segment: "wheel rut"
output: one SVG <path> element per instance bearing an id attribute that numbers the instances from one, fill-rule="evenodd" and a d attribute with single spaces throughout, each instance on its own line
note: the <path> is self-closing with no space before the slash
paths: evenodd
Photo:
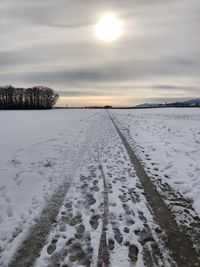
<path id="1" fill-rule="evenodd" d="M 33 266 L 36 260 L 39 255 L 41 249 L 44 245 L 53 223 L 54 223 L 59 211 L 59 209 L 69 188 L 69 183 L 64 183 L 60 186 L 59 186 L 40 214 L 36 220 L 35 218 L 35 224 L 30 228 L 29 233 L 24 241 L 17 251 L 14 257 L 9 264 L 8 267 L 29 267 Z"/>
<path id="2" fill-rule="evenodd" d="M 108 201 L 108 196 L 107 185 L 105 176 L 102 165 L 100 161 L 100 158 L 98 154 L 99 167 L 103 180 L 103 209 L 104 207 L 103 213 L 102 226 L 102 230 L 99 247 L 98 258 L 97 266 L 100 267 L 108 267 L 109 265 L 109 253 L 107 243 L 107 234 L 106 236 L 108 221 L 108 214 L 109 210 Z"/>
<path id="3" fill-rule="evenodd" d="M 199 256 L 193 246 L 192 242 L 186 233 L 179 228 L 172 214 L 166 205 L 163 199 L 150 179 L 140 161 L 126 139 L 122 132 L 119 128 L 114 120 L 108 112 L 108 114 L 115 128 L 119 135 L 132 163 L 143 188 L 145 196 L 150 206 L 154 216 L 161 228 L 167 235 L 167 245 L 170 252 L 178 267 L 189 267 L 200 266 L 200 263 Z"/>

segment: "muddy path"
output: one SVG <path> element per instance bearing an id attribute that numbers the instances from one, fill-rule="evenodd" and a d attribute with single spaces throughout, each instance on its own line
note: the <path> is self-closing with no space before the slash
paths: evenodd
<path id="1" fill-rule="evenodd" d="M 186 232 L 182 231 L 178 226 L 171 212 L 163 200 L 163 199 L 157 190 L 154 184 L 152 183 L 150 178 L 146 172 L 140 161 L 131 147 L 120 129 L 117 125 L 115 120 L 109 115 L 111 120 L 113 123 L 124 145 L 136 172 L 139 178 L 143 188 L 145 196 L 151 208 L 156 220 L 162 229 L 162 231 L 165 231 L 167 235 L 167 244 L 173 258 L 178 266 L 192 266 L 200 266 L 200 257 L 194 247 L 192 242 L 188 236 Z"/>

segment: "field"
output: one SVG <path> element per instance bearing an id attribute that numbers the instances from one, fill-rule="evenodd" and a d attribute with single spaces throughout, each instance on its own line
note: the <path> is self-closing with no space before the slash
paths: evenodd
<path id="1" fill-rule="evenodd" d="M 28 111 L 0 111 L 0 180 L 0 266 L 28 267 L 32 266 L 39 267 L 118 266 L 122 267 L 137 266 L 200 266 L 200 160 L 200 108 L 185 109 L 169 109 L 121 110 L 72 110 Z"/>

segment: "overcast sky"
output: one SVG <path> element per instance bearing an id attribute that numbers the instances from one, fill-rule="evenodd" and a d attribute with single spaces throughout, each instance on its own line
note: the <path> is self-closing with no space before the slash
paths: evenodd
<path id="1" fill-rule="evenodd" d="M 15 86 L 23 86 L 42 85 L 51 87 L 60 93 L 61 99 L 59 104 L 78 105 L 102 104 L 123 105 L 130 105 L 150 101 L 154 102 L 159 101 L 196 97 L 200 97 L 200 0 L 126 0 L 42 0 L 38 1 L 28 0 L 0 0 L 0 85 L 11 84 Z M 109 44 L 101 42 L 95 35 L 94 26 L 102 15 L 109 12 L 115 14 L 123 23 L 123 34 L 119 39 Z"/>

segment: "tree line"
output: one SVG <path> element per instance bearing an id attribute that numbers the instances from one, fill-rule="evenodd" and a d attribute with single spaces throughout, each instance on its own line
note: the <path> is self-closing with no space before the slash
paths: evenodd
<path id="1" fill-rule="evenodd" d="M 0 86 L 0 109 L 51 109 L 56 103 L 59 97 L 59 95 L 52 89 L 47 87 L 41 86 L 37 86 L 30 88 L 24 89 L 26 88 L 14 88 L 13 86 L 9 85 L 7 86 Z"/>

